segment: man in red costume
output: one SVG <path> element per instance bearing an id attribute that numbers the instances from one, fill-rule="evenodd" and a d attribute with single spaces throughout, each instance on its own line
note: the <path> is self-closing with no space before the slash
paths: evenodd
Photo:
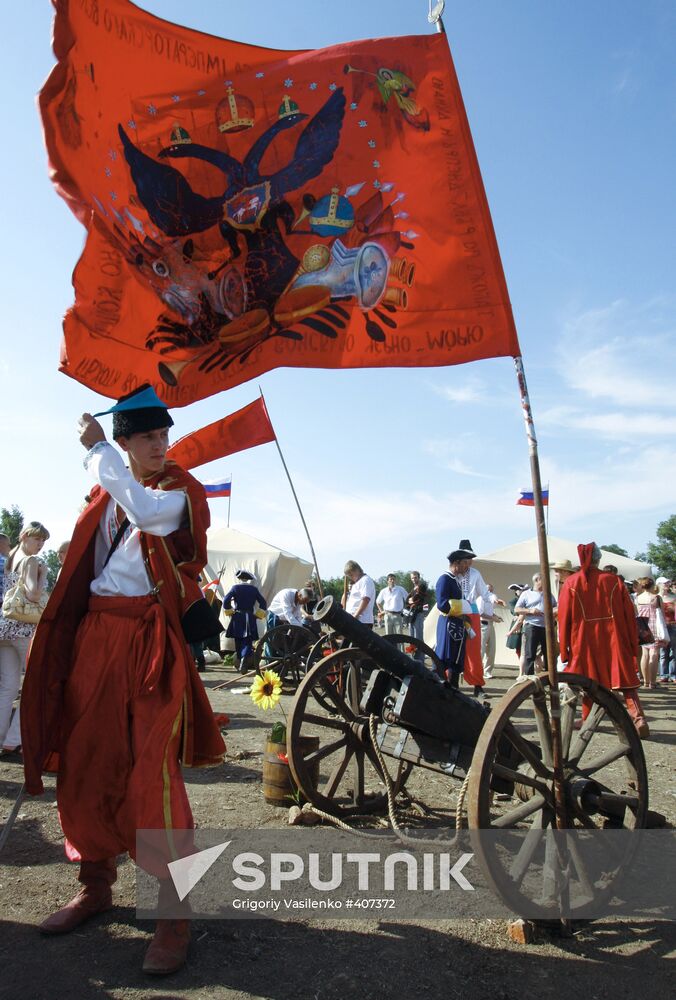
<path id="1" fill-rule="evenodd" d="M 601 552 L 594 542 L 577 546 L 581 569 L 567 579 L 560 592 L 558 620 L 561 658 L 566 671 L 583 675 L 596 681 L 605 687 L 623 694 L 627 709 L 640 737 L 645 740 L 650 734 L 636 690 L 639 686 L 636 663 L 639 647 L 635 611 L 625 586 L 617 575 L 598 570 Z M 582 719 L 588 715 L 591 705 L 583 700 Z"/>
<path id="2" fill-rule="evenodd" d="M 116 855 L 127 852 L 134 856 L 137 829 L 166 830 L 166 851 L 160 851 L 151 872 L 160 878 L 160 900 L 173 894 L 165 863 L 190 849 L 193 820 L 179 764 L 203 766 L 220 763 L 225 747 L 184 637 L 199 616 L 203 598 L 196 579 L 206 560 L 206 532 L 210 518 L 203 486 L 166 456 L 171 415 L 150 386 L 143 386 L 106 411 L 113 414 L 113 438 L 129 459 L 129 469 L 94 417 L 84 413 L 79 426 L 80 440 L 87 450 L 84 465 L 97 482 L 76 527 L 61 574 L 36 632 L 29 659 L 22 702 L 22 728 L 27 792 L 41 795 L 43 770 L 57 772 L 57 800 L 68 858 L 80 861 L 80 890 L 72 901 L 40 925 L 46 935 L 70 932 L 88 918 L 111 907 Z M 185 963 L 189 941 L 188 920 L 160 920 L 144 961 L 144 972 L 171 973 Z"/>

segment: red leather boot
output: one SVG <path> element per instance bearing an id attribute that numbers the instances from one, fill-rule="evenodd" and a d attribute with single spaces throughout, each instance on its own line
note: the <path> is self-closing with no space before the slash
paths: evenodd
<path id="1" fill-rule="evenodd" d="M 158 911 L 180 915 L 178 919 L 158 919 L 153 939 L 144 957 L 143 972 L 153 975 L 167 975 L 178 971 L 186 962 L 191 936 L 190 920 L 182 918 L 184 914 L 188 916 L 191 911 L 188 899 L 179 900 L 172 882 L 166 879 L 159 879 Z"/>
<path id="2" fill-rule="evenodd" d="M 190 920 L 176 919 L 178 920 L 158 920 L 153 939 L 146 953 L 143 964 L 143 972 L 153 975 L 167 975 L 175 972 L 182 968 L 186 961 L 191 937 Z"/>
<path id="3" fill-rule="evenodd" d="M 649 738 L 650 732 L 648 724 L 645 718 L 639 697 L 632 689 L 624 689 L 623 692 L 626 707 L 639 736 L 643 740 Z"/>
<path id="4" fill-rule="evenodd" d="M 89 918 L 112 907 L 112 896 L 111 887 L 116 879 L 116 859 L 112 858 L 101 861 L 82 861 L 78 879 L 82 883 L 82 887 L 70 902 L 47 918 L 39 927 L 42 933 L 52 935 L 67 933 L 73 930 Z"/>

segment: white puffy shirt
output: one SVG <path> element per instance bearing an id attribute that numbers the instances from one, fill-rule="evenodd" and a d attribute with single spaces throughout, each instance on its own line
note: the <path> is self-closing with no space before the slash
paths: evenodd
<path id="1" fill-rule="evenodd" d="M 95 555 L 95 576 L 90 587 L 92 593 L 99 596 L 140 596 L 150 593 L 153 588 L 145 567 L 140 540 L 140 531 L 161 537 L 168 535 L 180 527 L 186 510 L 186 496 L 182 490 L 165 491 L 143 486 L 136 481 L 115 448 L 107 442 L 98 442 L 87 454 L 84 461 L 85 468 L 111 497 L 97 529 Z M 115 511 L 116 503 L 123 509 L 131 522 L 104 569 L 104 564 L 118 529 Z"/>
<path id="2" fill-rule="evenodd" d="M 482 576 L 479 571 L 470 566 L 465 575 L 457 575 L 456 578 L 461 587 L 463 598 L 473 603 L 477 603 L 479 596 L 488 601 L 492 601 L 495 597 L 489 589 Z"/>

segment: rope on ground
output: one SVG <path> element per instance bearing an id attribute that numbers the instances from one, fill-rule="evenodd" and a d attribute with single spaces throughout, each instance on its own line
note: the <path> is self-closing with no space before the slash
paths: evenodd
<path id="1" fill-rule="evenodd" d="M 401 827 L 396 816 L 396 789 L 377 741 L 377 717 L 372 714 L 369 718 L 369 731 L 371 743 L 379 763 L 384 781 L 388 808 L 388 817 L 393 831 L 401 842 L 417 846 L 427 843 L 443 847 L 443 842 L 433 840 L 410 837 Z M 464 803 L 470 779 L 469 770 L 461 787 L 456 805 L 455 818 L 456 829 L 455 836 L 448 844 L 452 847 L 456 844 L 463 826 Z M 340 819 L 310 804 L 312 813 L 340 828 L 364 837 L 376 837 L 377 834 L 357 829 Z M 405 793 L 410 803 L 418 807 L 423 815 L 421 806 L 429 813 L 429 809 L 422 803 Z M 352 819 L 364 818 L 356 816 Z"/>

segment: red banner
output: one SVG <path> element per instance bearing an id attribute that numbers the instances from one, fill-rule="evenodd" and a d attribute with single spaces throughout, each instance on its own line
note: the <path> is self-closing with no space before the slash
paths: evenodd
<path id="1" fill-rule="evenodd" d="M 168 449 L 167 457 L 186 469 L 191 469 L 234 453 L 276 440 L 263 398 L 259 399 L 222 419 L 181 438 Z"/>
<path id="2" fill-rule="evenodd" d="M 75 302 L 65 317 L 61 370 L 100 393 L 117 397 L 147 380 L 170 405 L 183 405 L 281 366 L 329 368 L 444 365 L 520 353 L 505 281 L 461 94 L 445 37 L 439 34 L 361 41 L 317 51 L 283 52 L 223 40 L 162 21 L 124 0 L 56 0 L 54 49 L 59 61 L 41 92 L 40 102 L 52 176 L 57 189 L 89 232 L 74 278 Z"/>

